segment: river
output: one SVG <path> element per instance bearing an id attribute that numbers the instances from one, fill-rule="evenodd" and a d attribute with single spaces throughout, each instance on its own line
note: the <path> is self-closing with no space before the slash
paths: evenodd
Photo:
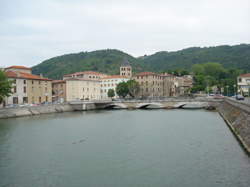
<path id="1" fill-rule="evenodd" d="M 218 113 L 201 110 L 108 110 L 106 111 L 95 111 L 55 114 L 0 120 L 0 187 L 7 187 L 185 187 L 250 187 L 250 159 L 243 150 Z"/>

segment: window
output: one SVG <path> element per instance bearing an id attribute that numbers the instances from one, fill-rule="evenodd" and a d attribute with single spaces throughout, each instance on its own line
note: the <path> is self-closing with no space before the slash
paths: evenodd
<path id="1" fill-rule="evenodd" d="M 28 103 L 28 97 L 23 97 L 23 103 Z"/>
<path id="2" fill-rule="evenodd" d="M 48 96 L 46 96 L 46 102 L 48 102 Z"/>
<path id="3" fill-rule="evenodd" d="M 16 86 L 13 87 L 14 91 L 12 92 L 16 93 L 17 91 L 17 90 Z"/>
<path id="4" fill-rule="evenodd" d="M 32 79 L 32 84 L 34 84 L 34 81 Z"/>
<path id="5" fill-rule="evenodd" d="M 13 104 L 18 104 L 18 97 L 13 97 Z"/>
<path id="6" fill-rule="evenodd" d="M 23 87 L 23 92 L 26 93 L 26 87 Z"/>
<path id="7" fill-rule="evenodd" d="M 23 80 L 23 83 L 26 84 L 26 80 Z"/>
<path id="8" fill-rule="evenodd" d="M 42 98 L 40 96 L 39 98 L 39 103 L 43 102 L 42 101 Z M 40 82 L 40 81 L 39 80 L 39 82 Z"/>
<path id="9" fill-rule="evenodd" d="M 16 79 L 15 80 L 14 78 L 13 83 L 16 84 Z"/>

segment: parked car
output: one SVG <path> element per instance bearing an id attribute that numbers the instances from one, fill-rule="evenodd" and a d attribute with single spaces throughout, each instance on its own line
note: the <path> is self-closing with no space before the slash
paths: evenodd
<path id="1" fill-rule="evenodd" d="M 244 100 L 244 96 L 240 95 L 236 95 L 236 100 Z"/>

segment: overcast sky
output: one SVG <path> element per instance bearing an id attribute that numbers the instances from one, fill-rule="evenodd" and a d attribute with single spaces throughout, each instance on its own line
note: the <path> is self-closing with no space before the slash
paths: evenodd
<path id="1" fill-rule="evenodd" d="M 250 0 L 0 0 L 0 66 L 19 65 L 32 66 L 52 57 L 68 53 L 73 53 L 83 51 L 90 51 L 102 49 L 118 49 L 128 53 L 136 57 L 146 54 L 150 54 L 160 51 L 172 51 L 194 46 L 200 46 L 233 45 L 243 43 L 250 43 Z"/>

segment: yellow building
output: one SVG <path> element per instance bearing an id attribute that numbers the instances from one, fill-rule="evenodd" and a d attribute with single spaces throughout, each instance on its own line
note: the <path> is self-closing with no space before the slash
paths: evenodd
<path id="1" fill-rule="evenodd" d="M 66 101 L 66 81 L 64 80 L 53 80 L 52 83 L 52 99 L 53 101 L 62 103 L 62 102 Z"/>
<path id="2" fill-rule="evenodd" d="M 67 78 L 69 79 L 65 79 L 66 83 L 66 101 L 85 100 L 99 100 L 101 97 L 100 92 L 101 88 L 100 86 L 101 81 L 99 80 L 84 79 L 78 78 Z"/>
<path id="3" fill-rule="evenodd" d="M 13 94 L 5 100 L 5 105 L 12 104 L 39 104 L 45 102 L 52 102 L 52 80 L 45 78 L 44 77 L 31 74 L 31 68 L 29 68 L 22 66 L 10 66 L 12 67 L 5 68 L 5 72 L 8 78 L 13 81 L 13 86 L 12 90 Z"/>

